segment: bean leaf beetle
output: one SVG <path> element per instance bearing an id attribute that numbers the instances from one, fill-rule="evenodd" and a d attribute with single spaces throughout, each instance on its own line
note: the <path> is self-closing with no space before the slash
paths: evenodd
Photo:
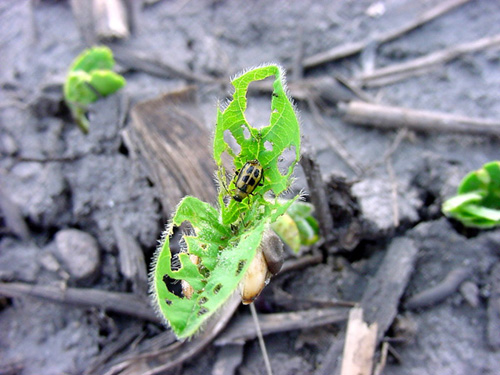
<path id="1" fill-rule="evenodd" d="M 239 172 L 237 170 L 234 184 L 236 188 L 236 191 L 233 196 L 233 199 L 240 202 L 254 191 L 257 186 L 263 185 L 260 183 L 263 176 L 263 170 L 262 166 L 258 160 L 251 160 L 246 162 Z"/>

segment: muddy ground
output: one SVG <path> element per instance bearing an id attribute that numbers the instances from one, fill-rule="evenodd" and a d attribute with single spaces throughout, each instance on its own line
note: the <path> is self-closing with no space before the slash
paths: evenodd
<path id="1" fill-rule="evenodd" d="M 3 201 L 18 209 L 24 221 L 16 224 L 9 219 L 4 202 L 0 232 L 0 276 L 3 281 L 55 286 L 86 287 L 103 290 L 129 292 L 131 287 L 120 271 L 115 225 L 116 221 L 139 243 L 148 263 L 167 220 L 160 193 L 141 163 L 134 159 L 121 136 L 132 120 L 126 114 L 135 103 L 193 83 L 198 84 L 198 97 L 209 132 L 215 121 L 217 101 L 227 97 L 227 84 L 195 82 L 173 73 L 167 78 L 120 66 L 128 85 L 119 95 L 99 102 L 90 109 L 91 131 L 87 137 L 78 131 L 61 104 L 60 86 L 70 62 L 85 46 L 68 1 L 1 1 L 0 6 L 0 187 Z M 354 126 L 343 122 L 333 103 L 321 103 L 320 116 L 328 130 L 321 126 L 306 102 L 298 100 L 304 139 L 315 150 L 325 181 L 330 182 L 328 192 L 335 223 L 344 223 L 334 189 L 339 179 L 349 181 L 344 206 L 360 225 L 354 247 L 326 246 L 318 250 L 327 256 L 318 264 L 283 275 L 279 285 L 299 301 L 311 299 L 359 301 L 394 238 L 410 238 L 419 249 L 414 268 L 398 309 L 400 324 L 385 332 L 395 352 L 388 359 L 383 374 L 500 374 L 500 353 L 487 340 L 500 342 L 500 330 L 493 329 L 486 310 L 496 292 L 490 274 L 500 255 L 500 231 L 468 230 L 442 216 L 439 204 L 453 193 L 463 174 L 492 160 L 499 160 L 500 139 L 496 136 L 388 130 Z M 305 57 L 398 27 L 433 6 L 433 1 L 392 0 L 379 3 L 347 0 L 306 2 L 162 1 L 139 8 L 134 32 L 129 40 L 109 44 L 158 57 L 182 69 L 202 75 L 227 78 L 244 69 L 270 61 L 292 67 L 302 34 Z M 134 331 L 137 343 L 163 331 L 162 326 L 92 308 L 81 309 L 31 298 L 0 298 L 0 374 L 79 374 L 89 369 L 94 359 L 121 336 Z M 500 119 L 500 49 L 496 48 L 467 54 L 406 80 L 364 90 L 379 103 L 474 117 Z M 500 1 L 470 1 L 416 29 L 361 53 L 305 70 L 305 78 L 354 77 L 374 63 L 376 67 L 398 63 L 455 45 L 500 33 Z M 330 344 L 341 336 L 343 324 L 268 335 L 266 339 L 275 374 L 311 374 L 321 368 Z M 460 268 L 468 269 L 467 287 L 430 307 L 408 312 L 404 304 L 411 296 L 442 281 L 450 271 Z M 212 345 L 171 373 L 198 374 L 212 373 L 220 348 Z M 264 365 L 256 339 L 246 342 L 236 374 L 265 374 Z M 255 124 L 265 124 L 269 114 L 267 94 L 251 100 L 247 115 Z M 363 172 L 357 174 L 333 149 L 329 140 L 334 134 Z M 286 311 L 266 292 L 259 304 L 262 313 Z M 102 112 L 114 113 L 125 121 L 98 124 Z M 297 171 L 296 189 L 307 188 L 302 170 Z M 390 157 L 389 168 L 382 155 L 400 138 Z M 397 185 L 396 222 L 391 189 Z M 78 259 L 73 241 L 85 244 Z M 247 308 L 242 306 L 238 314 L 248 314 Z"/>

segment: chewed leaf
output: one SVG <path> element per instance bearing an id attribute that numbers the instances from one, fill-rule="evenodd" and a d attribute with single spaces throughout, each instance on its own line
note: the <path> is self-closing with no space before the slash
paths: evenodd
<path id="1" fill-rule="evenodd" d="M 264 169 L 264 185 L 260 191 L 264 192 L 271 189 L 276 197 L 290 186 L 290 177 L 300 154 L 300 132 L 299 123 L 292 103 L 287 95 L 283 70 L 278 65 L 269 65 L 253 69 L 239 76 L 232 81 L 235 90 L 232 99 L 223 111 L 219 109 L 217 119 L 217 125 L 214 140 L 214 158 L 218 166 L 222 168 L 222 155 L 225 151 L 232 157 L 235 168 L 240 169 L 248 160 L 258 160 Z M 247 105 L 247 94 L 249 83 L 275 75 L 271 100 L 271 113 L 268 126 L 258 129 L 249 124 L 245 116 L 245 112 Z M 286 150 L 293 150 L 294 160 L 284 173 L 279 172 L 278 160 Z M 226 131 L 230 133 L 241 149 L 240 153 L 236 155 L 224 138 Z"/>
<path id="2" fill-rule="evenodd" d="M 183 338 L 193 335 L 205 321 L 217 311 L 236 289 L 253 258 L 260 243 L 264 228 L 263 224 L 238 237 L 233 237 L 229 229 L 217 223 L 217 211 L 211 206 L 192 197 L 186 197 L 178 206 L 171 226 L 156 254 L 154 269 L 152 276 L 152 293 L 155 306 L 167 320 L 178 337 Z M 172 253 L 170 249 L 170 235 L 174 226 L 178 226 L 187 220 L 195 232 L 193 236 L 183 236 L 187 247 L 178 255 L 180 264 L 177 270 L 172 269 Z M 184 280 L 194 289 L 191 298 L 179 296 L 170 291 L 165 282 L 165 276 L 175 280 Z M 190 255 L 196 255 L 201 261 L 196 264 L 190 259 Z"/>

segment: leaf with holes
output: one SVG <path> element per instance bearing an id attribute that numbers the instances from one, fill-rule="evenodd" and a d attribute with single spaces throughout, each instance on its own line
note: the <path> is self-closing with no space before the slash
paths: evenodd
<path id="1" fill-rule="evenodd" d="M 457 195 L 445 201 L 442 206 L 442 210 L 445 215 L 452 217 L 462 222 L 465 226 L 481 228 L 490 228 L 500 225 L 500 161 L 494 161 L 484 165 L 481 169 L 472 172 L 465 176 L 461 182 L 457 190 Z"/>
<path id="2" fill-rule="evenodd" d="M 238 236 L 234 236 L 229 228 L 219 224 L 217 219 L 218 213 L 212 206 L 193 197 L 188 196 L 182 200 L 178 207 L 164 239 L 156 260 L 152 283 L 152 293 L 155 299 L 154 304 L 168 321 L 173 330 L 179 338 L 189 337 L 195 333 L 207 318 L 217 311 L 236 289 L 254 256 L 262 238 L 264 227 L 263 223 Z M 183 237 L 185 246 L 177 256 L 179 264 L 172 267 L 172 253 L 170 249 L 170 236 L 175 226 L 179 226 L 184 222 L 188 222 L 195 234 Z M 168 284 L 165 275 L 174 280 L 182 280 L 188 283 L 193 292 L 190 298 L 176 295 L 168 289 Z M 199 262 L 193 262 L 191 254 L 199 258 Z"/>
<path id="3" fill-rule="evenodd" d="M 226 200 L 227 190 L 221 188 L 219 194 L 219 210 L 193 197 L 187 196 L 180 202 L 162 240 L 162 244 L 156 253 L 150 285 L 155 307 L 168 322 L 179 338 L 192 336 L 208 318 L 214 314 L 237 289 L 258 251 L 264 251 L 261 246 L 264 230 L 288 209 L 298 196 L 287 201 L 278 200 L 278 195 L 290 187 L 293 169 L 299 157 L 300 137 L 298 122 L 292 105 L 285 93 L 284 75 L 279 67 L 272 65 L 254 69 L 233 80 L 235 88 L 234 98 L 223 112 L 219 110 L 214 143 L 214 156 L 218 166 L 218 177 L 222 187 L 227 186 L 226 173 L 222 164 L 222 155 L 225 151 L 233 159 L 233 164 L 242 173 L 230 182 L 229 189 L 236 189 L 235 181 L 253 189 L 241 191 L 237 199 Z M 249 125 L 245 118 L 246 94 L 249 83 L 275 74 L 274 89 L 271 102 L 272 112 L 269 125 L 259 130 Z M 170 248 L 171 235 L 181 225 L 190 227 L 180 242 L 180 251 L 175 255 Z M 293 149 L 294 156 L 286 170 L 279 172 L 278 160 L 287 149 Z M 242 148 L 237 155 L 224 140 L 224 131 L 230 131 Z M 180 280 L 182 286 L 182 293 L 175 291 L 171 283 Z M 266 191 L 273 191 L 274 197 L 263 197 Z M 246 139 L 244 133 L 245 129 L 251 135 Z M 265 277 L 268 278 L 268 271 L 264 269 Z M 253 182 L 249 180 L 258 176 Z"/>
<path id="4" fill-rule="evenodd" d="M 290 187 L 293 170 L 300 157 L 300 126 L 293 105 L 286 92 L 286 87 L 283 69 L 276 65 L 269 65 L 253 69 L 233 79 L 234 92 L 232 100 L 228 103 L 224 110 L 218 109 L 217 122 L 214 140 L 214 158 L 219 169 L 218 176 L 222 186 L 228 185 L 225 179 L 226 173 L 223 163 L 225 153 L 231 158 L 235 169 L 240 170 L 249 160 L 258 160 L 263 169 L 262 187 L 255 188 L 255 198 L 248 198 L 258 205 L 271 205 L 263 197 L 264 193 L 271 191 L 276 198 Z M 250 125 L 245 116 L 245 111 L 247 107 L 247 93 L 250 82 L 261 80 L 274 75 L 273 90 L 270 103 L 271 111 L 268 125 L 259 129 Z M 219 193 L 219 202 L 222 208 L 222 216 L 223 222 L 229 224 L 237 220 L 246 207 L 233 200 L 227 206 L 222 203 L 227 192 L 221 189 Z M 224 136 L 228 131 L 242 150 L 237 154 L 225 140 Z M 286 167 L 280 166 L 281 159 L 287 151 L 293 155 Z M 235 192 L 234 178 L 229 185 L 228 192 Z"/>

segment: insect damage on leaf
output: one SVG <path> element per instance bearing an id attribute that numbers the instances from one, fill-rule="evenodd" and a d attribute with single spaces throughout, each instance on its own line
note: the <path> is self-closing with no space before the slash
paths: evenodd
<path id="1" fill-rule="evenodd" d="M 287 95 L 283 71 L 274 64 L 253 69 L 235 78 L 232 82 L 234 89 L 233 98 L 223 111 L 218 110 L 214 141 L 214 158 L 218 167 L 217 174 L 221 188 L 218 197 L 218 209 L 189 195 L 179 203 L 155 256 L 154 267 L 151 276 L 151 291 L 154 306 L 165 319 L 179 338 L 191 337 L 229 298 L 237 289 L 241 293 L 243 302 L 249 303 L 255 299 L 268 281 L 270 276 L 282 267 L 282 253 L 273 255 L 264 245 L 265 232 L 269 230 L 269 225 L 285 212 L 297 198 L 286 201 L 279 200 L 278 196 L 290 187 L 293 169 L 299 158 L 300 144 L 300 130 L 293 106 Z M 269 76 L 275 76 L 271 101 L 271 113 L 268 125 L 260 129 L 253 128 L 245 118 L 247 89 L 252 81 L 264 79 Z M 187 222 L 191 232 L 183 235 L 179 251 L 175 256 L 170 247 L 170 240 L 175 228 Z M 232 163 L 238 171 L 229 181 L 228 188 L 227 174 L 222 162 L 224 152 L 232 159 Z M 293 151 L 290 164 L 284 171 L 280 171 L 278 161 L 286 151 Z M 240 147 L 236 153 L 224 138 L 228 131 Z M 171 283 L 181 281 L 182 293 L 171 290 Z M 277 236 L 271 242 L 275 248 L 280 241 Z M 273 192 L 273 197 L 264 196 L 268 192 Z M 253 277 L 249 277 L 249 269 L 253 270 Z M 256 255 L 260 262 L 255 262 Z M 229 195 L 232 199 L 225 199 Z"/>

